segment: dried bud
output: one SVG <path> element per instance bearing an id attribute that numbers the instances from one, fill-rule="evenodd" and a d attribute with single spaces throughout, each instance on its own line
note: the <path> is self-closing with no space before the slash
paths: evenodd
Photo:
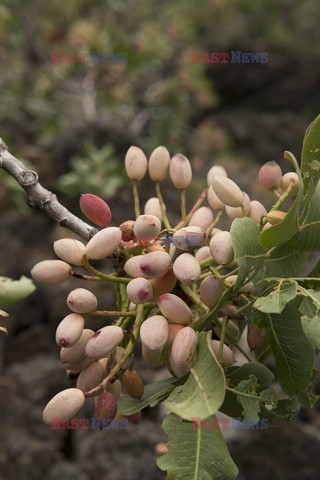
<path id="1" fill-rule="evenodd" d="M 179 378 L 187 374 L 190 370 L 192 366 L 192 362 L 197 346 L 198 341 L 196 332 L 190 327 L 183 327 L 177 334 L 173 342 L 170 355 L 169 356 L 169 360 L 171 368 L 175 376 Z"/>
<path id="2" fill-rule="evenodd" d="M 84 318 L 78 314 L 74 313 L 70 314 L 63 319 L 58 326 L 56 332 L 56 343 L 61 347 L 69 348 L 74 345 L 80 338 L 84 328 Z"/>
<path id="3" fill-rule="evenodd" d="M 169 172 L 171 180 L 174 185 L 177 189 L 183 189 L 187 188 L 190 183 L 192 179 L 192 171 L 190 163 L 188 159 L 182 154 L 178 153 L 171 158 L 169 166 Z"/>
<path id="4" fill-rule="evenodd" d="M 149 160 L 149 173 L 150 177 L 154 182 L 159 181 L 163 181 L 167 175 L 170 161 L 170 155 L 167 149 L 163 146 L 158 146 L 152 153 Z"/>
<path id="5" fill-rule="evenodd" d="M 144 255 L 137 255 L 132 257 L 127 260 L 124 266 L 124 270 L 128 276 L 132 277 L 133 278 L 143 277 L 144 275 L 140 267 L 140 263 Z"/>
<path id="6" fill-rule="evenodd" d="M 280 167 L 275 161 L 271 161 L 266 163 L 260 168 L 259 175 L 259 181 L 262 187 L 268 190 L 272 190 L 276 188 L 280 187 L 282 178 L 282 172 Z"/>
<path id="7" fill-rule="evenodd" d="M 296 172 L 289 172 L 282 176 L 281 183 L 281 188 L 284 193 L 291 185 L 291 190 L 289 194 L 289 196 L 296 196 L 298 192 L 299 188 L 299 178 Z"/>
<path id="8" fill-rule="evenodd" d="M 104 369 L 102 365 L 98 362 L 94 361 L 87 366 L 80 374 L 77 380 L 77 387 L 84 392 L 86 392 L 94 388 L 99 385 L 102 381 L 104 377 Z"/>
<path id="9" fill-rule="evenodd" d="M 183 253 L 176 259 L 173 265 L 173 271 L 176 276 L 180 281 L 189 285 L 197 281 L 201 274 L 201 269 L 199 263 L 195 258 L 195 257 L 188 253 Z"/>
<path id="10" fill-rule="evenodd" d="M 220 176 L 215 176 L 212 180 L 212 186 L 214 191 L 220 200 L 226 205 L 233 207 L 241 207 L 243 200 L 243 193 L 236 183 L 226 177 Z"/>
<path id="11" fill-rule="evenodd" d="M 121 231 L 122 236 L 122 240 L 123 242 L 127 242 L 131 241 L 134 237 L 134 226 L 135 222 L 133 220 L 129 220 L 127 221 L 122 223 L 119 227 Z"/>
<path id="12" fill-rule="evenodd" d="M 248 216 L 250 211 L 250 199 L 247 193 L 243 191 L 243 204 L 242 207 L 234 207 L 226 206 L 226 212 L 228 216 L 232 221 L 236 218 L 240 218 L 244 216 Z M 244 209 L 245 213 L 243 213 L 242 208 Z"/>
<path id="13" fill-rule="evenodd" d="M 173 245 L 184 251 L 191 251 L 197 249 L 202 246 L 206 244 L 206 233 L 204 229 L 198 226 L 187 226 L 175 232 L 172 238 L 172 245 Z"/>
<path id="14" fill-rule="evenodd" d="M 94 418 L 98 418 L 112 420 L 116 417 L 117 411 L 117 399 L 109 392 L 105 392 L 99 395 L 97 403 L 93 414 Z"/>
<path id="15" fill-rule="evenodd" d="M 182 324 L 174 323 L 169 323 L 168 326 L 168 337 L 165 346 L 169 348 L 171 347 L 175 338 L 177 334 L 183 327 L 183 325 Z"/>
<path id="16" fill-rule="evenodd" d="M 248 345 L 251 351 L 263 345 L 265 336 L 265 332 L 264 331 L 259 329 L 253 324 L 251 324 L 248 329 L 247 338 Z"/>
<path id="17" fill-rule="evenodd" d="M 46 406 L 43 412 L 43 420 L 46 425 L 51 425 L 53 418 L 60 418 L 64 420 L 73 418 L 76 413 L 77 413 L 84 403 L 85 399 L 84 393 L 80 389 L 76 388 L 70 388 L 60 392 L 52 398 Z"/>
<path id="18" fill-rule="evenodd" d="M 85 351 L 87 343 L 91 339 L 95 332 L 89 329 L 84 329 L 79 340 L 70 348 L 61 348 L 60 353 L 60 359 L 63 364 L 68 364 L 68 369 L 73 370 L 70 368 L 70 364 L 76 364 L 83 361 L 85 358 Z M 82 368 L 85 368 L 86 364 L 85 366 Z"/>
<path id="19" fill-rule="evenodd" d="M 177 278 L 174 273 L 172 267 L 170 267 L 168 271 L 163 277 L 159 278 L 153 279 L 150 281 L 153 289 L 153 295 L 157 298 L 165 293 L 170 293 L 176 284 L 177 280 Z"/>
<path id="20" fill-rule="evenodd" d="M 159 315 L 155 315 L 146 319 L 143 323 L 140 330 L 140 338 L 143 345 L 150 350 L 158 350 L 165 346 L 168 336 L 168 323 L 165 317 Z"/>
<path id="21" fill-rule="evenodd" d="M 216 211 L 219 210 L 223 209 L 225 206 L 225 205 L 219 198 L 214 191 L 212 185 L 210 185 L 209 189 L 208 187 L 207 198 L 208 202 L 211 208 Z"/>
<path id="22" fill-rule="evenodd" d="M 227 231 L 222 231 L 213 236 L 210 241 L 210 250 L 213 257 L 215 261 L 219 264 L 223 265 L 228 264 L 233 260 L 234 254 L 231 239 L 231 234 Z"/>
<path id="23" fill-rule="evenodd" d="M 236 360 L 234 355 L 232 351 L 228 346 L 224 344 L 223 346 L 222 357 L 223 362 L 225 362 L 227 366 L 228 365 L 232 365 Z M 213 350 L 217 359 L 218 359 L 219 355 L 220 345 L 221 342 L 218 340 L 212 340 L 212 344 Z"/>
<path id="24" fill-rule="evenodd" d="M 211 209 L 207 207 L 200 207 L 192 216 L 189 222 L 189 226 L 196 226 L 200 227 L 205 230 L 210 226 L 213 221 L 213 213 Z"/>
<path id="25" fill-rule="evenodd" d="M 150 278 L 160 278 L 164 276 L 167 272 L 170 267 L 171 262 L 171 258 L 169 254 L 164 251 L 157 251 L 149 253 L 145 254 L 140 262 L 140 268 L 143 273 L 143 276 Z"/>
<path id="26" fill-rule="evenodd" d="M 133 181 L 137 181 L 142 180 L 145 175 L 147 171 L 148 165 L 147 159 L 143 151 L 139 148 L 135 146 L 131 146 L 127 152 L 125 159 L 125 166 L 128 177 Z"/>
<path id="27" fill-rule="evenodd" d="M 90 291 L 86 289 L 80 288 L 76 288 L 70 292 L 67 298 L 67 304 L 70 309 L 74 312 L 80 314 L 91 313 L 97 309 L 98 302 L 96 296 Z"/>
<path id="28" fill-rule="evenodd" d="M 96 260 L 105 258 L 111 255 L 121 243 L 122 234 L 120 228 L 116 227 L 109 227 L 100 231 L 93 236 L 88 243 L 85 248 L 85 254 L 91 259 Z"/>
<path id="29" fill-rule="evenodd" d="M 253 221 L 259 225 L 261 221 L 261 219 L 267 215 L 267 212 L 265 208 L 259 201 L 254 200 L 250 202 L 250 209 L 249 216 Z"/>
<path id="30" fill-rule="evenodd" d="M 271 211 L 267 213 L 267 218 L 268 222 L 272 225 L 274 225 L 283 221 L 287 214 L 286 212 L 278 210 L 271 210 Z"/>
<path id="31" fill-rule="evenodd" d="M 56 254 L 60 259 L 71 264 L 79 266 L 83 264 L 83 258 L 85 251 L 85 245 L 81 242 L 75 239 L 66 238 L 55 241 L 53 247 Z"/>
<path id="32" fill-rule="evenodd" d="M 203 279 L 200 285 L 199 294 L 202 302 L 210 308 L 213 308 L 217 303 L 221 296 L 223 292 L 223 284 L 221 279 L 213 275 L 210 275 Z"/>
<path id="33" fill-rule="evenodd" d="M 46 284 L 57 284 L 62 283 L 69 279 L 71 268 L 66 262 L 59 260 L 47 260 L 39 262 L 35 265 L 31 271 L 31 275 L 35 281 Z"/>
<path id="34" fill-rule="evenodd" d="M 212 257 L 211 252 L 209 246 L 202 246 L 195 254 L 195 258 L 196 258 L 198 262 L 200 262 L 209 258 Z"/>
<path id="35" fill-rule="evenodd" d="M 123 330 L 120 326 L 110 325 L 102 328 L 96 332 L 88 342 L 86 346 L 85 353 L 87 357 L 94 358 L 98 358 L 104 356 L 108 354 L 112 351 L 122 342 L 124 335 Z"/>
<path id="36" fill-rule="evenodd" d="M 89 194 L 80 194 L 80 207 L 85 216 L 93 223 L 98 226 L 103 227 L 107 227 L 112 219 L 112 214 L 110 209 L 107 203 L 99 197 L 95 195 Z"/>
<path id="37" fill-rule="evenodd" d="M 169 293 L 163 295 L 158 298 L 158 305 L 161 312 L 170 322 L 181 324 L 187 324 L 192 322 L 193 315 L 191 310 L 181 298 L 176 295 Z"/>
<path id="38" fill-rule="evenodd" d="M 147 279 L 143 278 L 135 278 L 127 284 L 126 291 L 130 301 L 137 305 L 147 302 L 152 299 L 153 294 L 152 285 Z"/>
<path id="39" fill-rule="evenodd" d="M 207 183 L 208 187 L 210 187 L 212 183 L 212 181 L 215 176 L 219 176 L 228 177 L 228 175 L 226 171 L 223 166 L 217 165 L 215 165 L 209 169 L 207 176 Z"/>
<path id="40" fill-rule="evenodd" d="M 152 215 L 140 215 L 136 220 L 134 226 L 134 234 L 140 239 L 146 240 L 148 243 L 153 240 L 157 238 L 161 230 L 161 222 L 156 216 Z"/>
<path id="41" fill-rule="evenodd" d="M 148 199 L 145 205 L 144 210 L 144 214 L 148 215 L 152 215 L 157 217 L 161 222 L 162 220 L 162 216 L 160 204 L 159 199 L 156 197 L 150 197 L 152 198 Z"/>
<path id="42" fill-rule="evenodd" d="M 133 369 L 129 369 L 124 372 L 123 378 L 122 382 L 127 392 L 131 397 L 135 399 L 139 399 L 143 396 L 144 392 L 144 385 L 138 373 Z"/>

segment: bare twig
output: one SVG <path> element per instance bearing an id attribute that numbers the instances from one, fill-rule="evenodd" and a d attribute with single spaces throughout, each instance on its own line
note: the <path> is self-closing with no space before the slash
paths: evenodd
<path id="1" fill-rule="evenodd" d="M 84 222 L 59 203 L 55 194 L 43 187 L 39 182 L 37 173 L 31 170 L 27 170 L 23 163 L 10 154 L 7 147 L 0 137 L 0 168 L 4 169 L 7 173 L 13 177 L 26 192 L 27 196 L 27 203 L 30 208 L 42 210 L 56 222 L 62 226 L 69 229 L 88 241 L 98 230 Z"/>

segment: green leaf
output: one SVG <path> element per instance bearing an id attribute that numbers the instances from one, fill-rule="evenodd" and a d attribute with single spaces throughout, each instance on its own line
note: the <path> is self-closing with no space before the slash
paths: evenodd
<path id="1" fill-rule="evenodd" d="M 314 360 L 314 352 L 309 342 L 304 333 L 301 325 L 300 312 L 296 309 L 288 305 L 281 314 L 267 314 L 271 331 L 271 345 L 276 364 L 280 384 L 283 390 L 290 395 L 295 395 L 307 389 L 311 379 Z"/>
<path id="2" fill-rule="evenodd" d="M 308 406 L 306 407 L 311 408 L 316 404 L 320 397 L 320 395 L 317 395 L 313 394 L 313 392 L 309 390 L 302 392 L 298 395 L 299 402 L 303 405 Z"/>
<path id="3" fill-rule="evenodd" d="M 236 288 L 244 284 L 248 277 L 253 278 L 255 274 L 264 264 L 266 250 L 260 246 L 259 240 L 260 230 L 257 224 L 251 218 L 236 218 L 232 223 L 230 232 L 234 252 L 234 256 L 239 266 L 238 278 L 234 288 Z"/>
<path id="4" fill-rule="evenodd" d="M 279 400 L 277 405 L 275 409 L 270 410 L 262 407 L 261 412 L 261 418 L 265 418 L 269 420 L 269 422 L 274 422 L 275 424 L 279 422 L 288 422 L 292 420 L 296 417 L 300 410 L 300 402 L 296 396 L 290 399 Z"/>
<path id="5" fill-rule="evenodd" d="M 262 246 L 270 248 L 280 246 L 288 242 L 299 230 L 298 217 L 301 206 L 303 195 L 303 183 L 301 173 L 295 157 L 289 152 L 284 152 L 284 157 L 292 163 L 299 177 L 299 189 L 296 197 L 284 220 L 262 232 L 259 239 Z"/>
<path id="6" fill-rule="evenodd" d="M 283 283 L 280 282 L 275 290 L 274 290 L 268 295 L 263 297 L 259 297 L 254 303 L 253 307 L 263 312 L 268 313 L 281 313 L 287 304 L 296 297 L 297 293 L 297 282 Z"/>
<path id="7" fill-rule="evenodd" d="M 290 248 L 286 245 L 284 245 L 274 249 L 266 260 L 265 263 L 265 272 L 266 276 L 271 277 L 294 277 L 299 275 L 305 263 L 307 257 L 307 253 L 297 250 Z"/>
<path id="8" fill-rule="evenodd" d="M 315 119 L 309 126 L 306 131 L 303 142 L 301 161 L 301 169 L 304 174 L 307 173 L 310 175 L 315 175 L 319 177 L 320 171 L 320 115 L 315 118 Z"/>
<path id="9" fill-rule="evenodd" d="M 223 370 L 216 358 L 212 349 L 211 332 L 203 332 L 199 334 L 199 339 L 196 359 L 191 369 L 186 382 L 181 386 L 177 386 L 172 392 L 166 403 L 167 408 L 172 412 L 186 420 L 191 420 L 192 417 L 200 417 L 204 419 L 210 416 L 216 412 L 222 404 L 225 396 L 225 379 Z"/>
<path id="10" fill-rule="evenodd" d="M 177 425 L 177 421 L 172 414 L 169 415 L 170 421 L 166 420 L 164 423 L 165 433 L 170 434 L 174 433 L 170 438 L 168 445 L 168 453 L 157 460 L 157 464 L 160 469 L 168 472 L 167 480 L 235 480 L 238 474 L 238 470 L 231 457 L 219 428 L 207 429 L 198 429 L 192 428 L 192 422 L 182 421 Z M 214 415 L 207 420 L 210 422 L 215 419 Z M 172 429 L 170 422 L 175 422 Z"/>
<path id="11" fill-rule="evenodd" d="M 263 388 L 269 386 L 274 379 L 274 374 L 264 365 L 260 363 L 256 362 L 249 362 L 239 367 L 237 366 L 231 366 L 227 368 L 226 377 L 229 385 L 235 386 L 243 380 L 246 380 L 250 375 L 254 375 L 258 384 Z"/>
<path id="12" fill-rule="evenodd" d="M 19 301 L 23 299 L 32 293 L 36 289 L 31 279 L 23 276 L 18 280 L 13 280 L 9 278 L 5 277 L 0 277 L 0 303 L 13 303 Z"/>
<path id="13" fill-rule="evenodd" d="M 118 410 L 120 414 L 125 415 L 131 415 L 141 410 L 147 406 L 154 406 L 160 403 L 166 399 L 174 388 L 175 384 L 180 382 L 175 378 L 171 377 L 161 381 L 154 382 L 146 386 L 145 389 L 144 394 L 141 399 L 134 399 L 128 395 L 125 395 L 120 398 L 118 402 Z"/>
<path id="14" fill-rule="evenodd" d="M 233 391 L 235 394 L 238 401 L 241 405 L 243 409 L 243 415 L 245 419 L 248 419 L 255 423 L 259 421 L 260 404 L 261 400 L 264 404 L 266 398 L 267 403 L 277 403 L 277 398 L 273 390 L 268 388 L 268 396 L 265 392 L 262 398 L 256 391 L 257 382 L 256 384 L 256 377 L 252 374 L 248 379 L 240 382 Z M 273 392 L 273 396 L 270 395 L 270 390 Z"/>
<path id="15" fill-rule="evenodd" d="M 306 316 L 302 316 L 301 318 L 301 322 L 304 333 L 311 345 L 315 348 L 320 349 L 320 316 L 317 315 L 312 318 L 310 318 Z"/>

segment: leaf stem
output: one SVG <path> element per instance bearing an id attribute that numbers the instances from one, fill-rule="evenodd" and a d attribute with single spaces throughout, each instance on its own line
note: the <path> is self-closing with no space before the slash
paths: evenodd
<path id="1" fill-rule="evenodd" d="M 104 274 L 96 269 L 89 263 L 88 259 L 85 255 L 84 258 L 84 265 L 87 270 L 88 271 L 93 274 L 100 278 L 100 280 L 109 281 L 119 283 L 128 283 L 132 280 L 131 279 L 123 277 L 117 277 L 116 275 L 112 274 Z"/>
<path id="2" fill-rule="evenodd" d="M 194 303 L 200 307 L 203 311 L 207 313 L 209 312 L 209 308 L 203 303 L 192 289 L 187 285 L 181 282 L 180 283 L 180 287 L 193 302 Z"/>
<path id="3" fill-rule="evenodd" d="M 185 221 L 186 217 L 186 191 L 185 189 L 181 189 L 181 217 L 182 221 Z"/>
<path id="4" fill-rule="evenodd" d="M 223 322 L 222 323 L 220 340 L 219 351 L 218 359 L 220 363 L 223 361 L 223 350 L 225 339 L 226 330 L 226 326 L 228 321 L 228 316 L 225 315 L 223 318 Z"/>
<path id="5" fill-rule="evenodd" d="M 140 206 L 138 190 L 137 184 L 137 180 L 133 180 L 132 183 L 133 190 L 134 204 L 135 215 L 136 217 L 140 216 Z"/>
<path id="6" fill-rule="evenodd" d="M 171 229 L 171 226 L 169 221 L 167 217 L 166 211 L 166 207 L 163 199 L 161 191 L 160 182 L 156 180 L 155 185 L 157 196 L 159 200 L 160 206 L 163 222 L 166 228 Z"/>

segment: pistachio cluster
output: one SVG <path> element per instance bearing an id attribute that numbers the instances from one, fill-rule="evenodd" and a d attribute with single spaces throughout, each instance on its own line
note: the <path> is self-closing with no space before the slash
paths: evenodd
<path id="1" fill-rule="evenodd" d="M 263 230 L 284 219 L 286 213 L 278 209 L 289 195 L 297 195 L 300 180 L 295 172 L 283 175 L 277 162 L 269 162 L 261 167 L 259 177 L 261 186 L 276 195 L 278 201 L 269 212 L 259 201 L 253 200 L 229 177 L 223 166 L 215 165 L 208 171 L 207 186 L 188 215 L 186 211 L 186 190 L 192 179 L 192 169 L 188 159 L 179 153 L 172 157 L 164 146 L 154 149 L 148 161 L 142 149 L 132 146 L 125 156 L 125 166 L 128 177 L 132 180 L 135 211 L 135 220 L 130 219 L 118 226 L 110 226 L 112 216 L 109 206 L 99 197 L 89 194 L 80 195 L 80 207 L 85 216 L 101 229 L 85 244 L 78 240 L 66 238 L 55 241 L 53 248 L 58 259 L 43 261 L 35 265 L 31 272 L 35 281 L 47 284 L 58 284 L 75 277 L 88 282 L 112 282 L 117 288 L 117 305 L 114 311 L 98 310 L 99 301 L 89 289 L 77 288 L 71 290 L 66 301 L 70 312 L 59 324 L 56 331 L 56 343 L 61 348 L 60 357 L 69 377 L 78 379 L 75 388 L 69 388 L 57 394 L 44 409 L 43 416 L 45 423 L 50 424 L 53 417 L 69 420 L 75 415 L 88 397 L 95 397 L 95 416 L 112 420 L 120 415 L 117 411 L 117 402 L 124 392 L 138 400 L 144 395 L 144 384 L 133 366 L 136 346 L 141 344 L 142 359 L 148 367 L 166 366 L 171 375 L 179 378 L 189 374 L 197 351 L 197 333 L 203 320 L 218 303 L 224 292 L 236 283 L 238 268 L 229 231 L 217 228 L 224 210 L 231 221 L 244 216 L 249 217 Z M 254 284 L 248 279 L 229 304 L 217 313 L 212 349 L 221 364 L 232 365 L 236 360 L 236 351 L 241 350 L 238 320 L 242 318 L 237 296 L 242 296 L 249 304 L 254 294 Z M 181 192 L 181 220 L 174 228 L 170 224 L 160 186 L 168 173 L 174 186 Z M 157 195 L 146 202 L 143 215 L 140 211 L 138 184 L 148 172 L 154 182 Z M 123 268 L 106 275 L 91 264 L 113 256 L 123 259 Z M 263 344 L 265 334 L 251 323 L 247 331 L 246 346 L 252 350 Z M 91 315 L 112 319 L 107 325 L 95 332 L 86 326 Z M 137 424 L 142 414 L 135 415 L 128 419 Z M 74 271 L 76 267 L 83 268 L 84 272 Z M 206 198 L 209 206 L 201 206 Z"/>

